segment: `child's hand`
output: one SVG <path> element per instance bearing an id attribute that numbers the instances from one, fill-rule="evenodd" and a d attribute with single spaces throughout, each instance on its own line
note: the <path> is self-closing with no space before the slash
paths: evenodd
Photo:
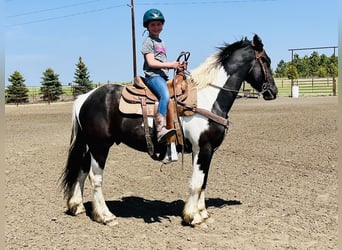
<path id="1" fill-rule="evenodd" d="M 171 68 L 176 69 L 180 67 L 180 62 L 179 61 L 175 61 L 170 63 Z"/>

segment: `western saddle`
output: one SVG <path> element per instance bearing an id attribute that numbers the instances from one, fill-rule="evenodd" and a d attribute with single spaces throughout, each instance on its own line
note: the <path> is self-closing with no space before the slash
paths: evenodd
<path id="1" fill-rule="evenodd" d="M 228 127 L 228 120 L 218 116 L 206 110 L 197 107 L 197 91 L 192 81 L 188 81 L 185 76 L 187 64 L 187 61 L 190 55 L 190 52 L 181 52 L 177 60 L 179 61 L 183 56 L 185 61 L 181 62 L 182 67 L 176 70 L 173 79 L 167 81 L 170 97 L 166 118 L 166 124 L 168 129 L 172 128 L 176 129 L 176 134 L 168 139 L 168 143 L 174 142 L 184 150 L 184 143 L 183 132 L 179 117 L 182 116 L 190 116 L 195 113 L 199 113 L 218 123 Z M 149 130 L 148 121 L 148 116 L 153 117 L 157 111 L 158 103 L 158 97 L 146 86 L 144 77 L 136 76 L 132 85 L 127 85 L 123 88 L 119 106 L 120 112 L 127 114 L 135 114 L 142 115 L 144 126 L 148 152 L 151 157 L 156 160 L 162 160 L 155 155 L 154 146 Z"/>

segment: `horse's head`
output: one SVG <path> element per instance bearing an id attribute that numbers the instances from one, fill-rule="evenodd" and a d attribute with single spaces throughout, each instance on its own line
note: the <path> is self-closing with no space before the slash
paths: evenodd
<path id="1" fill-rule="evenodd" d="M 251 47 L 253 50 L 253 56 L 250 70 L 249 71 L 245 80 L 250 83 L 253 88 L 260 92 L 265 100 L 272 100 L 276 98 L 278 91 L 271 73 L 270 64 L 271 66 L 271 61 L 263 48 L 263 44 L 260 38 L 255 34 L 251 43 Z"/>

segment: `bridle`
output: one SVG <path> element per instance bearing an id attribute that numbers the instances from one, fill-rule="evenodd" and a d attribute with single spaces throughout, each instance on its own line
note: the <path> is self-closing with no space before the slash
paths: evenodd
<path id="1" fill-rule="evenodd" d="M 262 85 L 261 94 L 268 92 L 270 96 L 274 96 L 272 93 L 271 89 L 271 85 L 269 81 L 269 74 L 267 74 L 266 67 L 263 61 L 264 60 L 269 63 L 270 63 L 269 59 L 267 57 L 264 51 L 258 52 L 255 49 L 255 57 L 253 61 L 252 65 L 247 74 L 248 74 L 252 71 L 258 61 L 260 65 L 264 76 L 264 82 Z M 219 116 L 211 112 L 201 108 L 193 107 L 187 107 L 193 111 L 201 114 L 208 117 L 212 120 L 222 125 L 226 128 L 227 128 L 229 124 L 229 120 Z M 209 86 L 223 90 L 227 92 L 232 92 L 237 93 L 240 91 L 239 90 L 222 87 L 215 84 L 209 83 Z M 184 72 L 186 76 L 190 77 L 190 81 L 194 82 L 193 78 L 191 77 L 191 73 L 185 70 Z M 187 105 L 186 104 L 181 102 L 176 102 L 186 107 Z"/>
<path id="2" fill-rule="evenodd" d="M 261 92 L 259 93 L 263 94 L 267 92 L 272 97 L 274 97 L 271 90 L 271 85 L 269 81 L 269 75 L 267 74 L 266 67 L 263 61 L 264 60 L 270 64 L 270 62 L 266 55 L 264 50 L 263 49 L 260 53 L 255 50 L 255 57 L 253 61 L 252 65 L 247 74 L 247 75 L 252 72 L 252 71 L 255 66 L 256 62 L 259 62 L 260 66 L 261 66 L 262 72 L 264 75 L 264 82 L 261 87 Z M 229 125 L 229 120 L 222 117 L 202 108 L 199 108 L 195 106 L 187 106 L 185 103 L 177 101 L 177 103 L 193 111 L 201 114 L 205 116 L 219 124 L 223 125 L 226 129 L 226 132 Z M 232 89 L 219 86 L 215 84 L 209 83 L 208 86 L 209 86 L 223 90 L 227 92 L 231 92 L 238 93 L 240 89 Z M 192 78 L 191 73 L 186 70 L 184 72 L 184 76 L 190 77 L 190 81 L 194 83 L 194 79 Z M 179 57 L 184 56 L 182 53 Z"/>
<path id="3" fill-rule="evenodd" d="M 263 94 L 266 92 L 268 92 L 272 97 L 273 95 L 270 89 L 271 86 L 269 80 L 269 75 L 266 70 L 266 67 L 263 60 L 267 61 L 269 64 L 270 62 L 266 56 L 264 50 L 260 51 L 262 52 L 255 51 L 255 58 L 249 71 L 248 70 L 248 74 L 252 71 L 255 66 L 256 62 L 259 62 L 260 65 L 264 76 L 264 82 L 262 85 L 260 93 Z"/>
<path id="4" fill-rule="evenodd" d="M 255 57 L 252 63 L 252 65 L 248 72 L 248 75 L 253 70 L 257 62 L 260 64 L 264 78 L 264 82 L 262 85 L 260 93 L 263 94 L 267 92 L 268 92 L 270 96 L 274 96 L 273 95 L 270 89 L 271 85 L 270 84 L 269 78 L 269 74 L 267 73 L 265 64 L 263 60 L 268 61 L 266 62 L 270 63 L 269 59 L 267 58 L 265 53 L 263 49 L 261 52 L 259 52 L 255 50 Z M 215 84 L 209 83 L 208 85 L 225 91 L 230 92 L 238 93 L 240 91 L 239 90 L 222 87 Z"/>

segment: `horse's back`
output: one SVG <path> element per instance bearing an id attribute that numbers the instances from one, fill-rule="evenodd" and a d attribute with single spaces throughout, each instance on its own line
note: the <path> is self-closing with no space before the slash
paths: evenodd
<path id="1" fill-rule="evenodd" d="M 88 139 L 90 138 L 95 141 L 104 139 L 109 144 L 117 143 L 118 144 L 122 142 L 132 147 L 146 152 L 146 145 L 144 129 L 141 125 L 142 123 L 142 115 L 126 114 L 122 113 L 119 109 L 119 105 L 122 91 L 124 87 L 123 85 L 113 84 L 106 84 L 94 90 L 87 95 L 79 112 L 79 121 L 83 131 Z"/>
<path id="2" fill-rule="evenodd" d="M 118 113 L 118 109 L 121 92 L 123 87 L 121 85 L 113 84 L 108 84 L 97 88 L 79 98 L 84 99 L 77 105 L 81 105 L 80 106 L 78 115 L 80 124 L 84 132 L 89 133 L 97 133 L 96 137 L 97 136 L 103 137 L 111 136 L 110 127 L 111 129 L 113 120 L 119 119 Z"/>
<path id="3" fill-rule="evenodd" d="M 116 107 L 118 107 L 119 102 L 123 86 L 115 84 L 108 84 L 97 88 L 86 94 L 85 95 L 82 105 L 81 104 L 80 114 L 82 113 L 84 114 L 89 113 L 93 114 L 95 112 L 102 112 L 107 111 Z"/>

